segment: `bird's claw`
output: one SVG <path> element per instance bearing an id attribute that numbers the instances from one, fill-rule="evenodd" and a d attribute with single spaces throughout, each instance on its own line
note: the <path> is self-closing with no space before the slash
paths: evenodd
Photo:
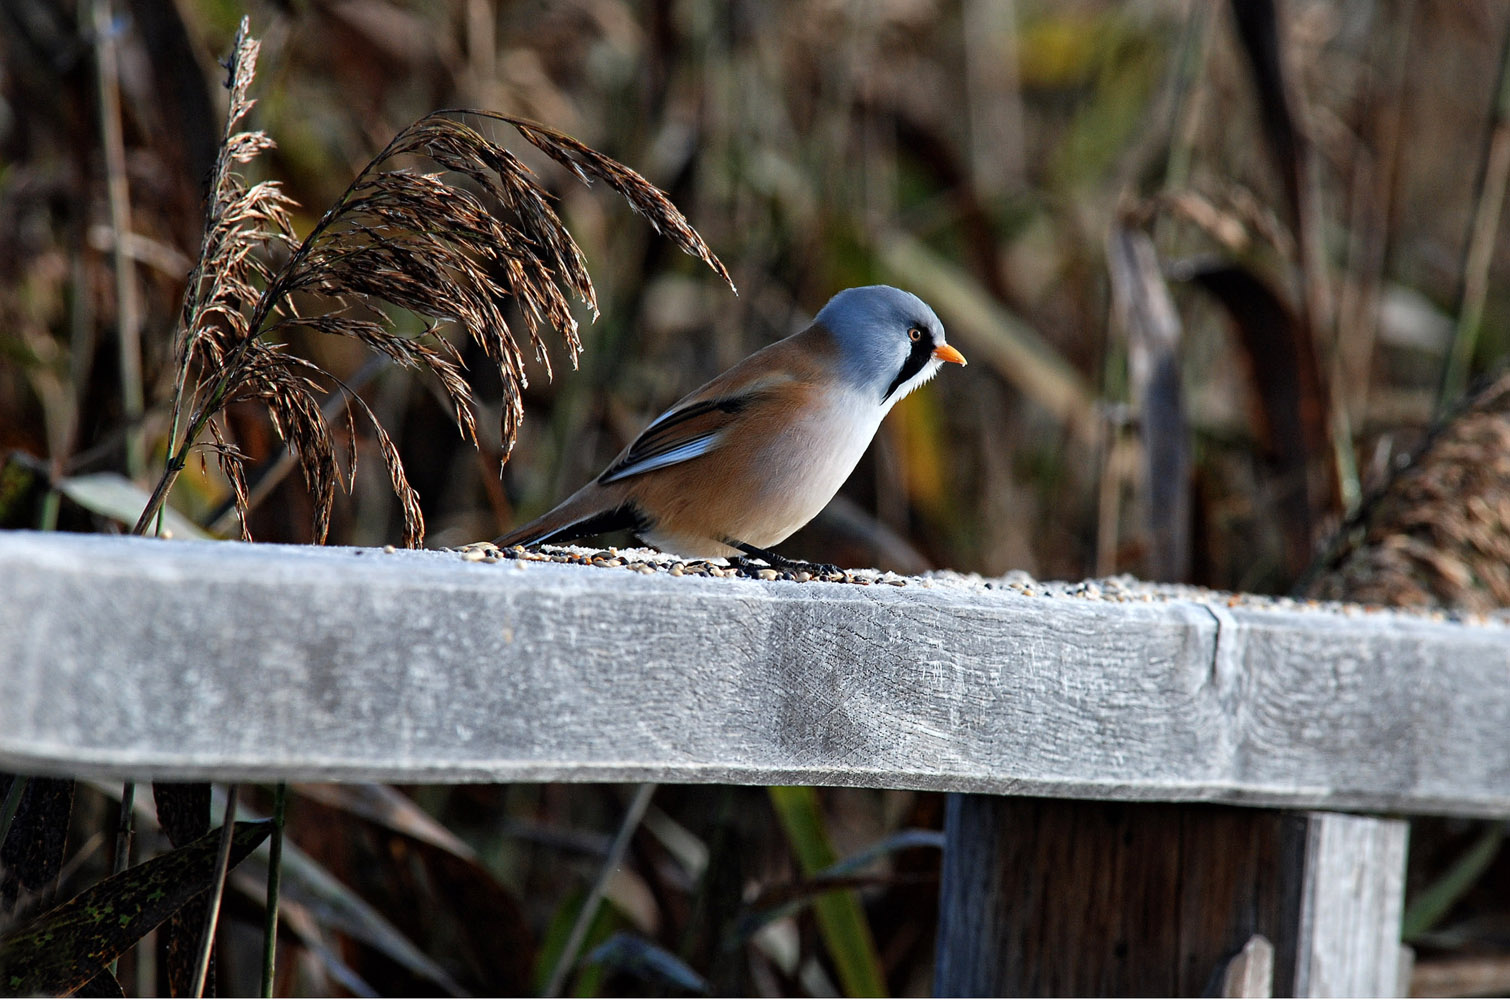
<path id="1" fill-rule="evenodd" d="M 754 578 L 762 569 L 772 569 L 789 574 L 804 572 L 817 579 L 844 578 L 844 570 L 832 563 L 815 563 L 804 560 L 787 558 L 772 553 L 767 557 L 755 557 L 744 555 L 734 556 L 729 559 L 729 564 L 743 575 Z"/>

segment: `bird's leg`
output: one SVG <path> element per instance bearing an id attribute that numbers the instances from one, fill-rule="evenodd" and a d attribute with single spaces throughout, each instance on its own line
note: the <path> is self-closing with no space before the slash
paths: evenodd
<path id="1" fill-rule="evenodd" d="M 745 554 L 731 559 L 731 563 L 742 568 L 750 568 L 750 558 L 762 559 L 769 567 L 791 571 L 806 571 L 818 576 L 842 574 L 842 570 L 833 564 L 808 562 L 804 560 L 787 558 L 772 551 L 733 539 L 727 539 L 725 543 Z"/>

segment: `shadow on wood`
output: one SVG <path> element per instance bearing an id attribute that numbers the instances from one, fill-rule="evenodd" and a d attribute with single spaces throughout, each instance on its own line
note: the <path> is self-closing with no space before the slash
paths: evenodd
<path id="1" fill-rule="evenodd" d="M 1276 995 L 1395 995 L 1406 831 L 1405 823 L 1324 813 L 1294 814 L 1205 805 L 1128 804 L 950 795 L 942 881 L 935 992 L 939 996 L 1151 995 L 1198 996 L 1219 994 L 1230 961 L 1257 934 L 1274 943 L 1272 992 Z"/>

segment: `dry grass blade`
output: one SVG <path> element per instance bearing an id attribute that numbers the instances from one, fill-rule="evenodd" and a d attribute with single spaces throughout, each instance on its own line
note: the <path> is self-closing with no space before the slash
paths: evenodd
<path id="1" fill-rule="evenodd" d="M 1475 188 L 1473 220 L 1463 252 L 1457 313 L 1458 319 L 1451 348 L 1445 361 L 1438 394 L 1439 412 L 1450 406 L 1460 398 L 1467 386 L 1469 370 L 1479 335 L 1506 191 L 1510 183 L 1510 26 L 1501 39 L 1498 87 L 1484 150 L 1480 157 Z"/>
<path id="2" fill-rule="evenodd" d="M 1215 298 L 1228 313 L 1256 393 L 1255 422 L 1262 450 L 1271 467 L 1279 518 L 1286 541 L 1287 570 L 1298 577 L 1313 557 L 1316 527 L 1328 508 L 1318 457 L 1326 452 L 1328 432 L 1322 378 L 1314 353 L 1307 348 L 1303 317 L 1288 307 L 1283 297 L 1264 279 L 1246 266 L 1215 261 L 1194 264 L 1183 277 Z"/>
<path id="3" fill-rule="evenodd" d="M 1191 460 L 1178 361 L 1182 325 L 1164 279 L 1152 238 L 1119 222 L 1113 228 L 1106 243 L 1114 312 L 1128 343 L 1131 395 L 1139 417 L 1139 430 L 1144 444 L 1145 514 L 1151 542 L 1147 569 L 1152 579 L 1174 581 L 1186 579 L 1189 572 L 1191 506 L 1189 492 Z"/>
<path id="4" fill-rule="evenodd" d="M 234 493 L 246 537 L 244 459 L 216 418 L 233 399 L 255 400 L 265 406 L 277 433 L 296 453 L 314 505 L 315 539 L 324 541 L 341 472 L 333 434 L 321 410 L 321 397 L 337 391 L 347 398 L 346 424 L 354 439 L 352 404 L 369 420 L 404 516 L 406 546 L 424 542 L 423 515 L 393 439 L 368 407 L 327 371 L 282 349 L 280 342 L 296 330 L 354 339 L 396 363 L 436 378 L 452 407 L 459 432 L 476 444 L 474 394 L 447 330 L 459 327 L 496 367 L 502 381 L 501 434 L 505 462 L 517 436 L 527 376 L 519 337 L 509 321 L 517 314 L 536 358 L 551 372 L 545 328 L 556 330 L 574 367 L 581 347 L 571 296 L 597 312 L 596 298 L 582 252 L 551 205 L 551 197 L 518 158 L 461 119 L 464 115 L 508 124 L 584 182 L 602 179 L 683 250 L 701 259 L 728 283 L 729 273 L 663 192 L 624 165 L 545 125 L 486 111 L 441 111 L 426 116 L 403 130 L 359 174 L 302 242 L 293 238 L 289 201 L 274 182 L 248 183 L 237 169 L 273 145 L 262 132 L 235 131 L 254 103 L 247 96 L 259 50 L 244 22 L 229 66 L 231 98 L 226 131 L 214 174 L 202 253 L 185 299 L 174 407 L 175 440 L 164 476 L 136 530 L 142 533 L 202 434 L 209 433 Z M 424 157 L 442 169 L 432 174 L 391 166 L 398 158 Z M 291 251 L 276 271 L 268 263 L 268 250 L 281 247 Z M 403 313 L 423 319 L 420 333 L 405 333 Z"/>

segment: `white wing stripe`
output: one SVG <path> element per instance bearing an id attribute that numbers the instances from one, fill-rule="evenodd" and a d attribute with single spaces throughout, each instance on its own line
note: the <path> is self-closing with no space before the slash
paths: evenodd
<path id="1" fill-rule="evenodd" d="M 717 447 L 721 434 L 714 432 L 693 438 L 675 447 L 637 462 L 632 463 L 599 480 L 603 485 L 635 475 L 683 462 L 707 453 Z"/>

